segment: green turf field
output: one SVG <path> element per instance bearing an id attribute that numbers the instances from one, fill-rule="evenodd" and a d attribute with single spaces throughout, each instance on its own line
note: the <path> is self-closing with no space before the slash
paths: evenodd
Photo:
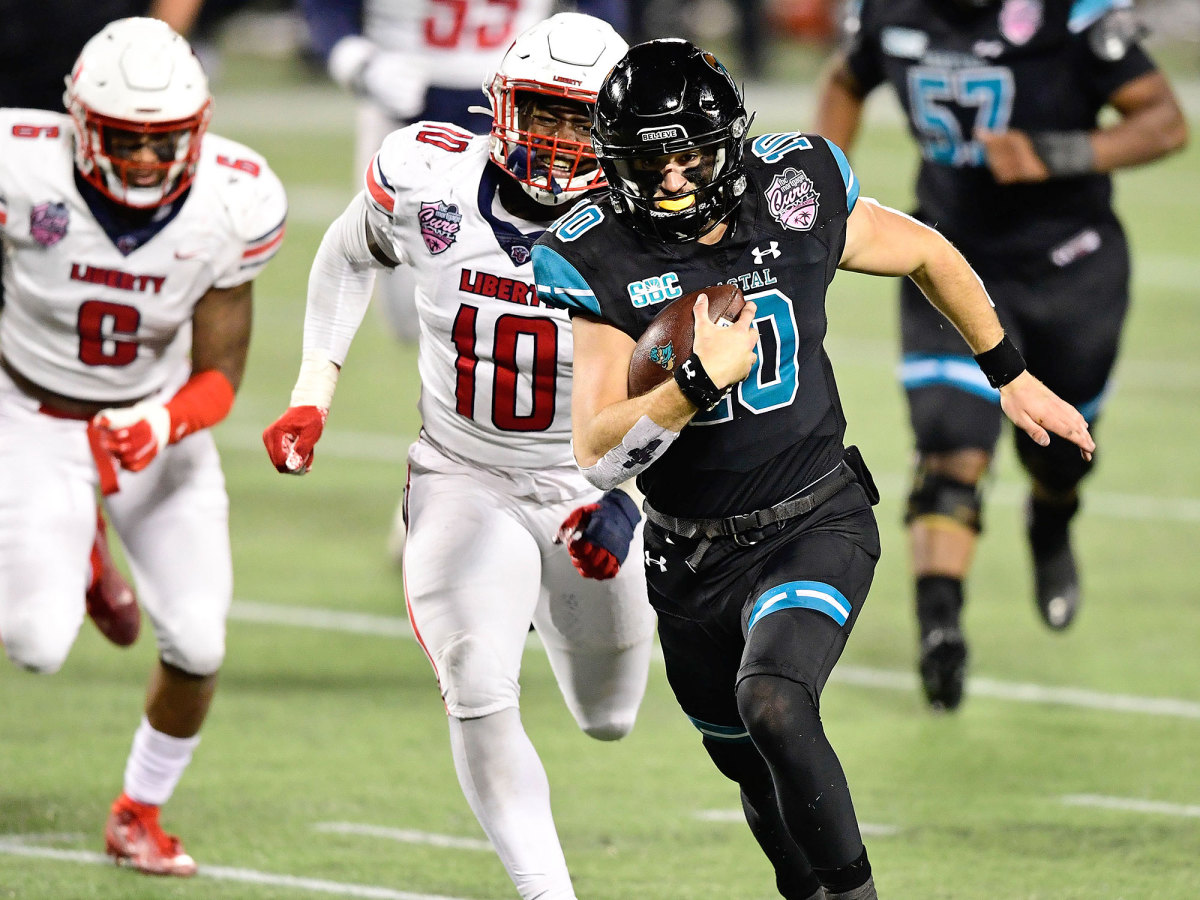
<path id="1" fill-rule="evenodd" d="M 87 623 L 63 672 L 47 679 L 0 667 L 0 899 L 97 900 L 353 897 L 381 900 L 502 900 L 514 894 L 458 789 L 433 676 L 404 619 L 401 582 L 384 553 L 385 535 L 404 480 L 403 454 L 416 429 L 415 354 L 390 343 L 373 314 L 355 342 L 312 474 L 300 480 L 274 474 L 258 434 L 285 407 L 298 362 L 307 270 L 320 235 L 350 193 L 351 102 L 286 65 L 231 58 L 217 96 L 214 129 L 265 152 L 289 189 L 292 208 L 286 244 L 258 284 L 254 345 L 238 406 L 217 432 L 229 481 L 237 585 L 222 685 L 194 761 L 163 817 L 202 866 L 193 881 L 152 880 L 103 864 L 101 828 L 120 777 L 155 647 L 149 632 L 130 651 L 115 651 Z M 1118 177 L 1119 202 L 1135 248 L 1135 301 L 1078 536 L 1087 604 L 1071 632 L 1050 635 L 1036 619 L 1019 519 L 1022 490 L 1007 444 L 999 460 L 965 619 L 972 642 L 971 694 L 958 715 L 937 717 L 923 709 L 912 674 L 915 639 L 899 514 L 909 453 L 902 397 L 895 381 L 895 284 L 843 273 L 832 290 L 830 342 L 851 429 L 884 489 L 879 513 L 885 549 L 870 602 L 824 697 L 825 725 L 845 765 L 884 900 L 1191 900 L 1200 896 L 1200 660 L 1200 595 L 1192 553 L 1200 535 L 1200 467 L 1196 467 L 1200 264 L 1197 254 L 1200 136 L 1183 156 Z M 559 831 L 583 900 L 762 900 L 775 896 L 767 866 L 740 820 L 736 791 L 712 768 L 655 665 L 638 726 L 625 742 L 599 745 L 577 732 L 535 644 L 524 671 L 523 717 L 550 775 Z M 906 139 L 882 113 L 853 157 L 865 194 L 906 206 L 914 157 Z M 788 108 L 776 101 L 760 113 L 757 130 L 786 130 L 810 122 L 803 95 Z"/>

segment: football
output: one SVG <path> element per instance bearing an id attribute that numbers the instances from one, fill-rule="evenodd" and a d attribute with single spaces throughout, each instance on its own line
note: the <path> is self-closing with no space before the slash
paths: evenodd
<path id="1" fill-rule="evenodd" d="M 628 373 L 628 392 L 630 397 L 639 396 L 672 377 L 675 367 L 691 354 L 694 328 L 693 306 L 701 293 L 708 295 L 710 321 L 735 321 L 745 303 L 742 292 L 736 284 L 719 284 L 688 293 L 667 305 L 651 322 L 635 346 Z"/>

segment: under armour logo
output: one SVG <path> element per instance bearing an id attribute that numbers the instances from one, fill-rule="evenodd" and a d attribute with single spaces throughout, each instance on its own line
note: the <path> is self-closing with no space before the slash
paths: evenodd
<path id="1" fill-rule="evenodd" d="M 684 362 L 681 366 L 681 369 L 684 375 L 690 380 L 694 379 L 696 375 L 694 368 L 690 359 Z"/>
<path id="2" fill-rule="evenodd" d="M 771 241 L 767 250 L 762 250 L 757 247 L 753 248 L 751 252 L 754 258 L 755 265 L 761 265 L 766 257 L 777 258 L 781 256 L 781 252 L 778 248 L 778 241 Z"/>
<path id="3" fill-rule="evenodd" d="M 663 442 L 659 439 L 654 439 L 642 448 L 633 448 L 627 452 L 627 459 L 622 468 L 629 469 L 637 467 L 645 467 L 654 460 L 654 452 Z"/>
<path id="4" fill-rule="evenodd" d="M 645 564 L 647 568 L 652 565 L 654 565 L 658 567 L 661 573 L 666 573 L 667 569 L 667 562 L 665 556 L 661 556 L 656 559 L 650 555 L 650 551 L 644 551 L 645 560 Z"/>

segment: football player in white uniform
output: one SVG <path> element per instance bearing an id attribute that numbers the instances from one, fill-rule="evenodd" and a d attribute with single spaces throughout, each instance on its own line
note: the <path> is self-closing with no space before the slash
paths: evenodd
<path id="1" fill-rule="evenodd" d="M 99 487 L 109 519 L 121 538 L 159 650 L 119 795 L 105 826 L 107 851 L 119 862 L 152 874 L 191 875 L 196 865 L 176 838 L 161 831 L 158 815 L 190 761 L 225 652 L 225 622 L 233 591 L 227 493 L 210 427 L 226 417 L 241 379 L 250 335 L 253 281 L 282 241 L 286 203 L 283 188 L 262 157 L 238 143 L 205 133 L 212 105 L 206 79 L 187 42 L 158 19 L 128 18 L 109 24 L 86 44 L 66 85 L 67 115 L 28 109 L 0 109 L 0 210 L 6 305 L 0 320 L 0 605 L 0 641 L 16 665 L 46 674 L 60 669 L 82 623 L 88 551 L 96 531 L 94 496 Z"/>
<path id="2" fill-rule="evenodd" d="M 362 98 L 358 108 L 354 162 L 355 179 L 360 178 L 388 133 L 420 119 L 454 124 L 478 134 L 490 130 L 493 118 L 476 104 L 480 84 L 491 79 L 496 57 L 520 34 L 564 5 L 553 0 L 386 0 L 300 0 L 314 48 L 326 61 L 329 74 L 338 84 Z M 404 344 L 414 344 L 418 338 L 412 269 L 404 265 L 384 273 L 376 280 L 377 308 L 391 335 Z M 628 0 L 579 0 L 571 5 L 574 11 L 600 17 L 620 31 L 628 24 Z M 401 565 L 406 533 L 402 502 L 396 511 L 387 542 L 388 554 L 397 565 Z"/>
<path id="3" fill-rule="evenodd" d="M 575 898 L 552 816 L 546 774 L 521 724 L 518 701 L 521 658 L 531 622 L 543 641 L 566 703 L 581 728 L 596 739 L 615 740 L 630 732 L 646 686 L 654 625 L 638 557 L 621 566 L 633 540 L 640 547 L 640 516 L 632 499 L 619 489 L 603 494 L 588 485 L 573 462 L 570 445 L 571 328 L 568 317 L 540 305 L 533 286 L 530 247 L 543 228 L 589 190 L 604 184 L 588 141 L 595 90 L 626 46 L 610 25 L 582 14 L 558 14 L 518 36 L 486 89 L 495 120 L 490 136 L 476 136 L 450 124 L 422 121 L 388 136 L 367 172 L 366 187 L 327 231 L 310 272 L 302 364 L 289 409 L 263 433 L 268 453 L 280 472 L 307 472 L 328 413 L 341 365 L 368 305 L 375 269 L 410 265 L 417 284 L 422 431 L 409 453 L 408 536 L 404 565 L 408 612 L 415 632 L 433 665 L 449 718 L 452 755 L 464 794 L 523 898 Z"/>

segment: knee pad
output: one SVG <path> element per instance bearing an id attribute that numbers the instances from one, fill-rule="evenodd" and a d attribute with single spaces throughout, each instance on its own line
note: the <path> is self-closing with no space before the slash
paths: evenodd
<path id="1" fill-rule="evenodd" d="M 904 520 L 907 525 L 922 517 L 946 517 L 978 534 L 983 531 L 982 512 L 982 498 L 978 486 L 961 482 L 929 470 L 923 461 L 918 463 L 914 475 L 913 485 L 909 495 Z"/>
<path id="2" fill-rule="evenodd" d="M 1014 432 L 1017 453 L 1023 467 L 1043 487 L 1056 494 L 1070 494 L 1092 469 L 1094 462 L 1085 460 L 1076 446 L 1069 441 L 1052 435 L 1050 445 L 1043 447 L 1038 445 L 1026 434 L 1018 429 Z"/>
<path id="3" fill-rule="evenodd" d="M 618 716 L 614 714 L 602 720 L 584 722 L 580 723 L 581 730 L 589 737 L 602 741 L 614 741 L 622 739 L 630 733 L 635 723 L 635 715 Z"/>
<path id="4" fill-rule="evenodd" d="M 448 713 L 457 718 L 476 718 L 519 706 L 519 688 L 516 672 L 507 671 L 500 658 L 486 641 L 474 635 L 462 635 L 451 640 L 436 653 L 435 663 L 441 692 Z"/>
<path id="5" fill-rule="evenodd" d="M 5 622 L 2 633 L 4 649 L 11 661 L 18 666 L 38 674 L 56 674 L 65 663 L 76 633 L 65 633 L 62 628 L 53 627 L 53 623 L 42 623 L 35 618 L 23 617 Z"/>
<path id="6" fill-rule="evenodd" d="M 191 617 L 157 628 L 157 638 L 160 656 L 163 662 L 189 675 L 204 677 L 215 674 L 222 666 L 225 655 L 225 633 L 224 620 L 214 621 L 209 617 Z"/>
<path id="7" fill-rule="evenodd" d="M 761 674 L 745 676 L 737 685 L 736 697 L 739 713 L 760 752 L 769 759 L 773 756 L 768 748 L 787 742 L 787 736 L 798 734 L 810 734 L 821 728 L 818 695 L 814 687 L 782 676 Z"/>

